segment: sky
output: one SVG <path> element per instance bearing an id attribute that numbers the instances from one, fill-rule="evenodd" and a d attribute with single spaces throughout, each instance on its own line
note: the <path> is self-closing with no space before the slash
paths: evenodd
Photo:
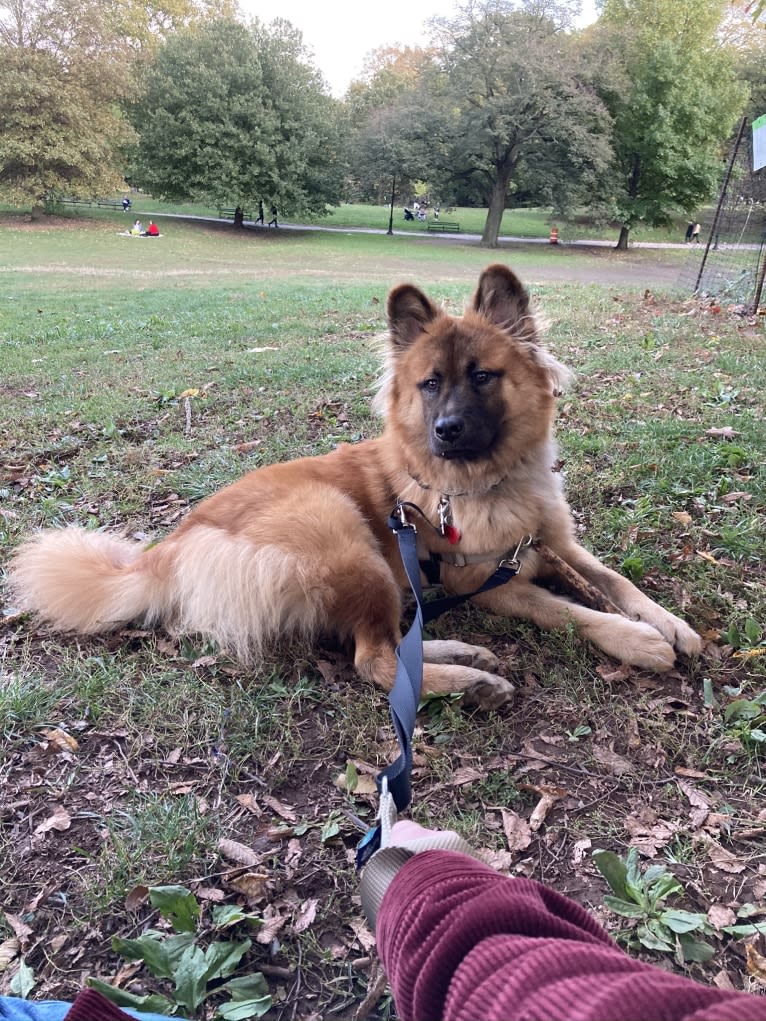
<path id="1" fill-rule="evenodd" d="M 361 3 L 357 0 L 239 0 L 239 5 L 246 15 L 253 15 L 266 22 L 282 16 L 302 32 L 305 44 L 314 52 L 314 63 L 322 72 L 335 96 L 342 96 L 351 81 L 360 75 L 365 55 L 375 48 L 388 45 L 415 45 L 426 41 L 423 24 L 434 15 L 449 16 L 455 8 L 451 0 L 383 0 L 371 3 Z M 583 0 L 583 25 L 595 19 L 594 0 Z"/>

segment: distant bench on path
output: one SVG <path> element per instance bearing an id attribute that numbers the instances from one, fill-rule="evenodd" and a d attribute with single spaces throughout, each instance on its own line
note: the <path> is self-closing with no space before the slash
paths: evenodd
<path id="1" fill-rule="evenodd" d="M 223 219 L 234 220 L 236 211 L 236 208 L 224 208 L 219 210 L 219 218 Z M 243 220 L 251 220 L 251 214 L 243 210 L 242 215 Z"/>
<path id="2" fill-rule="evenodd" d="M 430 232 L 441 232 L 460 233 L 460 227 L 459 223 L 440 220 L 429 220 L 427 223 L 427 230 Z"/>

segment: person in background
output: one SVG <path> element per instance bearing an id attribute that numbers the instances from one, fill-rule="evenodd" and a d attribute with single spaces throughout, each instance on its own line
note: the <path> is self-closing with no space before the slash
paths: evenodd
<path id="1" fill-rule="evenodd" d="M 585 908 L 541 883 L 529 879 L 505 877 L 479 861 L 475 852 L 453 831 L 431 831 L 407 820 L 392 825 L 384 845 L 364 866 L 361 882 L 362 907 L 371 926 L 375 928 L 379 955 L 392 987 L 397 1014 L 404 1021 L 509 1021 L 522 1018 L 550 1021 L 766 1021 L 766 998 L 707 986 L 627 956 Z"/>
<path id="2" fill-rule="evenodd" d="M 264 225 L 264 208 L 263 201 L 259 199 L 258 206 L 258 215 L 255 223 L 258 224 Z"/>
<path id="3" fill-rule="evenodd" d="M 691 240 L 695 243 L 699 243 L 699 236 L 701 229 L 701 225 L 698 223 L 694 223 L 692 231 Z"/>
<path id="4" fill-rule="evenodd" d="M 130 231 L 131 235 L 139 236 L 144 233 L 142 224 L 139 218 L 134 223 L 134 224 Z"/>
<path id="5" fill-rule="evenodd" d="M 278 212 L 276 204 L 272 204 L 271 209 L 272 219 L 270 220 L 268 225 L 271 226 L 278 227 L 277 216 L 278 218 Z"/>
<path id="6" fill-rule="evenodd" d="M 150 220 L 146 232 L 146 236 L 151 237 L 156 237 L 160 236 L 160 232 L 157 226 L 154 222 Z"/>
<path id="7" fill-rule="evenodd" d="M 130 198 L 128 196 L 124 196 L 122 200 L 122 206 L 124 212 L 128 212 L 131 208 L 132 203 Z"/>
<path id="8" fill-rule="evenodd" d="M 691 241 L 693 231 L 694 227 L 694 223 L 690 221 L 687 226 L 685 237 L 685 242 L 687 243 Z"/>

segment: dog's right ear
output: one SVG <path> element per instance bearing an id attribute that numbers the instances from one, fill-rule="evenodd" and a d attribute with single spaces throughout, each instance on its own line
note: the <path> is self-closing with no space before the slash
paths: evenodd
<path id="1" fill-rule="evenodd" d="M 403 349 L 411 345 L 427 325 L 440 315 L 438 308 L 416 286 L 404 284 L 393 289 L 388 296 L 387 307 L 387 314 L 392 345 L 396 349 Z"/>

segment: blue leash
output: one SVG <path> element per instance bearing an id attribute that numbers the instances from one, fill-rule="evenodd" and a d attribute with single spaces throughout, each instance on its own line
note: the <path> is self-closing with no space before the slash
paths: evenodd
<path id="1" fill-rule="evenodd" d="M 420 580 L 421 568 L 417 552 L 417 528 L 406 519 L 403 504 L 399 502 L 387 523 L 397 537 L 401 559 L 416 602 L 416 613 L 412 624 L 396 648 L 397 667 L 394 684 L 389 695 L 390 714 L 400 748 L 399 757 L 375 777 L 378 791 L 392 796 L 397 812 L 403 812 L 411 802 L 412 739 L 421 692 L 423 672 L 423 626 L 448 610 L 483 592 L 505 584 L 518 574 L 521 566 L 518 557 L 521 543 L 513 555 L 502 559 L 494 573 L 475 591 L 424 602 Z M 365 834 L 357 847 L 356 866 L 359 870 L 380 846 L 381 827 L 379 822 Z"/>

